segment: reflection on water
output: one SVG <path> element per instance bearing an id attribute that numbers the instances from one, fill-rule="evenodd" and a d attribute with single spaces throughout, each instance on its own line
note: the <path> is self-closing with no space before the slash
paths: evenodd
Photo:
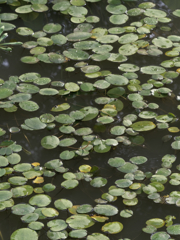
<path id="1" fill-rule="evenodd" d="M 161 165 L 161 158 L 166 154 L 175 154 L 168 142 L 163 143 L 161 139 L 168 131 L 157 130 L 141 134 L 146 140 L 143 146 L 129 146 L 119 145 L 108 153 L 102 154 L 91 152 L 88 161 L 77 156 L 76 160 L 66 161 L 64 165 L 69 171 L 76 172 L 81 164 L 87 164 L 99 166 L 99 171 L 96 175 L 108 178 L 108 184 L 103 188 L 99 190 L 92 187 L 85 181 L 81 181 L 78 187 L 70 191 L 65 189 L 62 190 L 60 184 L 63 180 L 62 175 L 57 173 L 53 179 L 45 178 L 45 183 L 52 183 L 58 187 L 50 194 L 53 200 L 50 207 L 53 207 L 53 202 L 59 198 L 66 198 L 72 201 L 74 205 L 78 205 L 88 203 L 95 206 L 94 200 L 100 197 L 104 193 L 108 191 L 108 187 L 112 186 L 117 179 L 123 178 L 123 174 L 117 170 L 109 167 L 107 163 L 108 159 L 112 157 L 119 156 L 123 158 L 127 161 L 132 157 L 138 155 L 146 156 L 149 161 L 138 168 L 145 172 L 150 170 L 153 174 Z M 22 158 L 22 162 L 40 162 L 42 165 L 49 160 L 58 158 L 60 153 L 59 147 L 53 150 L 46 150 L 41 147 L 41 139 L 47 135 L 53 134 L 59 137 L 60 133 L 57 126 L 53 131 L 45 130 L 40 130 L 33 133 L 23 130 L 15 134 L 10 134 L 8 128 L 15 126 L 19 126 L 28 118 L 38 116 L 44 113 L 49 113 L 53 105 L 58 105 L 67 101 L 71 106 L 71 111 L 88 106 L 98 106 L 94 101 L 97 97 L 104 96 L 103 90 L 90 93 L 72 93 L 67 97 L 50 97 L 40 96 L 37 94 L 33 95 L 33 100 L 39 104 L 40 108 L 36 113 L 25 113 L 21 110 L 12 114 L 0 110 L 1 121 L 1 125 L 7 132 L 3 139 L 11 139 L 22 145 L 24 149 L 21 154 Z M 74 73 L 69 73 L 64 70 L 67 67 L 74 65 L 75 61 L 69 61 L 61 66 L 42 63 L 31 65 L 23 64 L 19 59 L 30 51 L 17 46 L 12 53 L 1 52 L 1 78 L 6 80 L 12 75 L 20 75 L 27 72 L 36 72 L 40 73 L 42 77 L 49 77 L 54 81 L 72 82 L 83 81 L 88 81 L 82 72 L 77 68 Z M 173 205 L 157 204 L 148 199 L 146 194 L 138 195 L 139 204 L 132 208 L 134 212 L 133 217 L 126 219 L 120 218 L 119 215 L 112 217 L 110 221 L 121 221 L 125 227 L 123 231 L 119 234 L 109 236 L 113 240 L 123 238 L 137 239 L 140 240 L 148 239 L 149 236 L 141 231 L 147 219 L 157 217 L 164 218 L 168 215 L 175 215 L 177 218 L 177 222 L 180 222 L 180 216 L 177 212 L 177 208 Z M 70 24 L 68 17 L 63 17 L 50 11 L 46 17 L 46 14 L 41 14 L 33 20 L 29 17 L 16 20 L 14 24 L 20 26 L 26 26 L 31 28 L 35 31 L 41 30 L 46 23 L 48 18 L 50 22 L 60 22 L 63 27 L 61 32 L 65 35 L 72 32 L 77 24 Z M 6 210 L 0 214 L 0 228 L 3 238 L 0 236 L 2 240 L 8 240 L 11 233 L 17 229 L 26 226 L 18 216 L 11 214 L 10 210 Z M 110 133 L 110 128 L 121 123 L 123 116 L 136 111 L 131 107 L 131 103 L 123 99 L 125 107 L 122 112 L 118 114 L 116 122 L 101 129 L 97 125 L 94 127 L 96 121 L 80 123 L 79 127 L 83 126 L 92 127 L 97 135 L 104 139 L 113 137 Z M 105 11 L 105 5 L 103 1 L 93 4 L 89 4 L 87 8 L 91 14 L 100 17 L 100 21 L 95 27 L 109 28 L 114 26 L 108 21 L 110 14 Z M 159 65 L 159 63 L 166 59 L 163 55 L 156 57 L 136 55 L 129 57 L 129 62 L 133 63 L 141 67 L 148 65 Z M 170 112 L 179 115 L 175 100 L 171 98 L 165 99 L 157 99 L 157 103 L 160 103 L 161 108 L 158 113 L 163 114 Z M 167 25 L 173 28 L 170 32 L 164 32 L 158 28 L 154 29 L 150 38 L 160 35 L 166 37 L 170 34 L 179 33 L 179 20 L 170 15 L 174 22 Z M 180 7 L 179 0 L 173 0 L 154 1 L 153 2 L 157 3 L 158 8 L 169 12 Z M 104 61 L 98 63 L 102 70 L 109 70 L 115 74 L 119 74 L 118 63 Z M 48 51 L 58 51 L 62 52 L 66 49 L 72 47 L 72 43 L 68 43 L 60 47 L 55 46 L 49 47 Z M 180 95 L 180 86 L 177 78 L 171 88 L 176 95 Z M 103 224 L 99 222 L 87 231 L 90 233 L 99 231 Z M 121 201 L 117 200 L 112 204 L 122 211 L 125 207 Z M 42 240 L 48 239 L 46 235 L 47 229 L 46 226 L 40 233 L 39 239 Z M 13 30 L 10 35 L 9 40 L 14 39 L 18 41 L 23 41 Z M 147 75 L 139 74 L 139 80 L 145 83 L 148 79 Z M 67 211 L 63 211 L 60 217 L 65 220 L 70 215 Z M 28 202 L 29 198 L 22 199 L 15 199 L 15 204 L 19 203 Z M 173 190 L 178 189 L 174 186 L 167 186 L 165 194 Z M 112 52 L 117 52 L 120 44 L 114 43 Z M 77 142 L 73 147 L 77 148 L 82 144 L 79 138 Z M 23 42 L 32 40 L 32 37 L 24 37 Z M 97 62 L 89 59 L 88 64 L 97 64 Z M 2 9 L 3 13 L 11 10 L 8 7 Z M 27 184 L 37 187 L 30 179 Z M 127 6 L 131 7 L 137 4 L 128 2 Z M 149 102 L 153 102 L 155 98 L 149 97 Z M 134 21 L 138 21 L 140 17 L 135 17 Z M 7 181 L 8 177 L 3 177 L 3 181 Z M 159 27 L 164 26 L 160 22 Z M 180 153 L 176 153 L 178 158 Z M 175 170 L 174 166 L 171 171 Z M 45 219 L 44 223 L 48 222 Z"/>

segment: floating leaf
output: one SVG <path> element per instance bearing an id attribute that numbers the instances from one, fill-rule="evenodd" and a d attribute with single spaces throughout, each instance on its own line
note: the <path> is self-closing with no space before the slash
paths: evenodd
<path id="1" fill-rule="evenodd" d="M 118 209 L 115 207 L 111 205 L 105 204 L 107 205 L 101 205 L 99 204 L 95 206 L 94 209 L 94 210 L 96 213 L 102 215 L 100 214 L 107 216 L 113 216 L 117 214 L 118 213 Z"/>
<path id="2" fill-rule="evenodd" d="M 44 148 L 49 149 L 51 149 L 56 148 L 59 144 L 59 139 L 55 136 L 48 136 L 44 137 L 41 141 L 41 144 Z"/>
<path id="3" fill-rule="evenodd" d="M 30 239 L 38 240 L 38 234 L 36 233 L 37 232 L 28 228 L 21 228 L 13 232 L 11 236 L 11 240 L 23 240 L 24 236 L 26 236 L 26 240 L 32 240 Z"/>
<path id="4" fill-rule="evenodd" d="M 131 125 L 131 128 L 136 131 L 148 131 L 153 129 L 157 126 L 152 122 L 148 121 L 138 121 L 140 122 L 136 122 Z"/>
<path id="5" fill-rule="evenodd" d="M 74 215 L 66 219 L 66 222 L 70 225 L 68 226 L 74 229 L 83 229 L 88 228 L 94 225 L 95 223 L 91 217 L 87 215 L 83 214 L 78 214 Z"/>
<path id="6" fill-rule="evenodd" d="M 108 222 L 110 223 L 105 223 L 107 224 L 103 225 L 102 230 L 104 232 L 106 232 L 110 234 L 116 234 L 122 231 L 123 227 L 123 224 L 119 222 Z"/>

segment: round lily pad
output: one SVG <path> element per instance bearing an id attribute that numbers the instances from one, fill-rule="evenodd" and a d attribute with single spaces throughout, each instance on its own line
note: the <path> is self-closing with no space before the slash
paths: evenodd
<path id="1" fill-rule="evenodd" d="M 54 202 L 55 207 L 59 210 L 65 210 L 72 207 L 73 205 L 71 201 L 67 199 L 59 199 Z"/>
<path id="2" fill-rule="evenodd" d="M 77 180 L 71 179 L 69 180 L 67 180 L 61 183 L 61 186 L 65 188 L 66 189 L 72 189 L 78 186 L 79 182 Z"/>
<path id="3" fill-rule="evenodd" d="M 145 67 L 142 67 L 141 70 L 142 73 L 153 75 L 151 74 L 161 74 L 165 72 L 165 69 L 161 67 L 157 66 L 149 66 Z"/>
<path id="4" fill-rule="evenodd" d="M 25 5 L 21 6 L 15 9 L 15 12 L 21 14 L 25 14 L 30 13 L 34 10 L 31 9 L 31 5 Z"/>
<path id="5" fill-rule="evenodd" d="M 116 25 L 121 25 L 127 22 L 129 18 L 126 14 L 118 14 L 114 15 L 111 15 L 111 17 L 109 19 L 110 22 Z"/>
<path id="6" fill-rule="evenodd" d="M 66 57 L 71 59 L 74 60 L 87 60 L 89 58 L 89 54 L 86 52 L 82 50 L 78 49 L 69 48 L 69 49 L 64 51 L 63 53 Z"/>
<path id="7" fill-rule="evenodd" d="M 51 197 L 47 195 L 43 194 L 39 194 L 37 195 L 36 195 L 31 198 L 30 197 L 29 203 L 34 206 L 43 207 L 47 206 L 48 205 L 51 203 Z"/>
<path id="8" fill-rule="evenodd" d="M 138 156 L 130 158 L 130 161 L 135 164 L 142 164 L 146 162 L 147 160 L 147 158 L 143 156 Z"/>
<path id="9" fill-rule="evenodd" d="M 87 235 L 87 231 L 83 229 L 78 229 L 80 230 L 74 230 L 69 233 L 69 236 L 72 238 L 76 238 L 80 239 L 85 237 Z"/>
<path id="10" fill-rule="evenodd" d="M 148 131 L 153 129 L 157 127 L 156 126 L 153 122 L 147 121 L 138 121 L 140 122 L 136 122 L 131 125 L 131 128 L 136 131 Z"/>
<path id="11" fill-rule="evenodd" d="M 124 209 L 126 210 L 122 210 L 120 213 L 120 216 L 124 218 L 127 218 L 132 217 L 133 213 L 133 211 L 132 210 Z"/>
<path id="12" fill-rule="evenodd" d="M 175 224 L 175 225 L 168 226 L 167 228 L 167 232 L 172 235 L 180 235 L 180 225 L 179 224 Z"/>
<path id="13" fill-rule="evenodd" d="M 57 24 L 53 23 L 49 23 L 47 24 L 43 27 L 43 31 L 47 33 L 51 33 L 49 34 L 55 33 L 60 31 L 62 27 L 60 24 L 56 23 Z"/>
<path id="14" fill-rule="evenodd" d="M 73 41 L 73 42 L 85 40 L 91 37 L 92 34 L 87 32 L 75 32 L 70 34 L 69 34 L 66 36 L 68 40 L 69 41 Z"/>
<path id="15" fill-rule="evenodd" d="M 0 193 L 0 202 L 2 202 L 8 200 L 12 197 L 12 192 L 11 192 L 7 190 L 1 190 Z"/>
<path id="16" fill-rule="evenodd" d="M 151 236 L 151 240 L 159 240 L 163 239 L 166 240 L 170 239 L 170 235 L 165 232 L 157 232 L 152 235 Z"/>
<path id="17" fill-rule="evenodd" d="M 87 215 L 83 214 L 78 214 L 74 215 L 66 219 L 66 221 L 72 229 L 85 229 L 90 227 L 94 225 L 95 223 L 91 217 Z"/>
<path id="18" fill-rule="evenodd" d="M 45 148 L 48 149 L 52 149 L 56 148 L 59 144 L 59 139 L 55 136 L 48 136 L 44 137 L 41 141 L 41 145 Z"/>
<path id="19" fill-rule="evenodd" d="M 22 240 L 24 237 L 25 235 L 26 239 L 26 240 L 30 240 L 35 239 L 33 240 L 38 240 L 38 234 L 36 233 L 37 232 L 28 228 L 20 228 L 13 232 L 10 239 L 13 240 Z"/>
<path id="20" fill-rule="evenodd" d="M 12 208 L 12 213 L 16 215 L 24 215 L 34 212 L 35 208 L 28 204 L 16 204 L 18 205 L 14 205 Z"/>
<path id="21" fill-rule="evenodd" d="M 105 186 L 107 183 L 107 179 L 101 177 L 97 177 L 93 179 L 90 183 L 91 186 L 98 188 Z"/>
<path id="22" fill-rule="evenodd" d="M 33 34 L 33 33 L 32 29 L 25 27 L 21 27 L 17 28 L 16 32 L 20 35 L 24 36 L 28 36 Z"/>
<path id="23" fill-rule="evenodd" d="M 116 234 L 122 231 L 123 227 L 123 224 L 119 222 L 108 222 L 110 223 L 105 223 L 107 224 L 103 225 L 102 230 L 104 232 L 106 232 L 110 234 Z"/>

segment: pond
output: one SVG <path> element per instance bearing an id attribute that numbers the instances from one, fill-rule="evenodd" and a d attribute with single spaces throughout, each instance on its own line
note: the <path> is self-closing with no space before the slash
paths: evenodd
<path id="1" fill-rule="evenodd" d="M 180 239 L 180 216 L 178 212 L 180 205 L 180 128 L 179 124 L 180 98 L 179 74 L 180 70 L 180 38 L 179 34 L 180 6 L 179 0 L 160 0 L 156 1 L 130 0 L 25 0 L 0 0 L 0 33 L 1 69 L 0 84 L 0 200 L 0 240 L 44 240 L 53 239 L 121 240 L 148 239 L 155 240 Z"/>

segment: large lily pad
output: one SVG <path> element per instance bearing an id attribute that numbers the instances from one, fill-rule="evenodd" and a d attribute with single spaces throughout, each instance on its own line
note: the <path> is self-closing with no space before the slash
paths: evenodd
<path id="1" fill-rule="evenodd" d="M 94 225 L 95 223 L 93 219 L 89 216 L 84 214 L 78 214 L 74 215 L 66 219 L 66 221 L 72 229 L 85 229 L 90 227 Z"/>
<path id="2" fill-rule="evenodd" d="M 161 74 L 165 72 L 166 71 L 163 67 L 155 66 L 149 66 L 145 67 L 142 67 L 141 70 L 142 73 L 153 75 L 151 74 Z"/>
<path id="3" fill-rule="evenodd" d="M 22 239 L 26 238 L 26 240 L 30 240 L 35 239 L 33 240 L 38 240 L 38 234 L 36 233 L 37 232 L 28 228 L 21 228 L 19 229 L 18 229 L 12 234 L 10 239 L 13 240 L 24 240 Z"/>
<path id="4" fill-rule="evenodd" d="M 106 205 L 108 204 L 104 205 L 101 205 L 99 204 L 95 206 L 94 209 L 94 210 L 96 213 L 102 215 L 100 214 L 107 216 L 113 216 L 117 214 L 118 213 L 118 209 L 115 207 L 111 205 Z"/>
<path id="5" fill-rule="evenodd" d="M 156 126 L 153 122 L 147 121 L 138 121 L 140 122 L 136 122 L 131 125 L 131 127 L 133 130 L 141 132 L 142 131 L 149 131 L 155 128 L 156 128 Z"/>
<path id="6" fill-rule="evenodd" d="M 122 231 L 123 227 L 123 224 L 119 222 L 108 222 L 110 223 L 105 223 L 107 224 L 103 225 L 102 230 L 104 232 L 106 232 L 110 234 L 116 234 Z"/>

